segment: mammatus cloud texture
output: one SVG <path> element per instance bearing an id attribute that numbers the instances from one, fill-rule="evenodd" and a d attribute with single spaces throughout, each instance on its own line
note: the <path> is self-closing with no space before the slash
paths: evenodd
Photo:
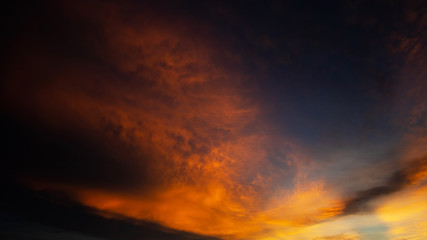
<path id="1" fill-rule="evenodd" d="M 236 4 L 221 2 L 192 3 L 188 2 L 89 1 L 61 2 L 46 1 L 38 5 L 10 7 L 10 11 L 21 11 L 20 15 L 7 16 L 2 73 L 1 108 L 8 143 L 2 178 L 15 199 L 35 199 L 32 204 L 46 212 L 82 212 L 75 219 L 88 219 L 84 228 L 61 221 L 59 227 L 105 239 L 197 239 L 201 238 L 236 239 L 353 239 L 422 239 L 427 233 L 426 203 L 427 153 L 426 14 L 423 2 L 393 3 L 342 2 L 327 6 L 309 3 L 312 7 L 280 2 Z M 5 200 L 3 211 L 9 215 L 38 216 L 29 208 L 20 208 Z M 107 234 L 98 231 L 106 226 L 117 226 L 118 231 Z M 329 18 L 320 13 L 322 7 L 330 11 Z M 47 216 L 43 224 L 52 225 Z"/>

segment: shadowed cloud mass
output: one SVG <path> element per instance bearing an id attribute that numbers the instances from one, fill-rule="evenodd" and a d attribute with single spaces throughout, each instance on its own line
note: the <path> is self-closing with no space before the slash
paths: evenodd
<path id="1" fill-rule="evenodd" d="M 3 138 L 1 178 L 6 194 L 1 207 L 2 221 L 26 232 L 38 229 L 42 232 L 35 239 L 52 238 L 51 232 L 64 231 L 82 238 L 127 239 L 415 239 L 426 234 L 425 206 L 427 166 L 427 123 L 426 44 L 426 5 L 421 1 L 334 1 L 326 3 L 315 1 L 268 1 L 264 2 L 192 1 L 43 1 L 36 3 L 15 2 L 2 9 L 3 26 L 0 103 Z M 13 239 L 31 239 L 28 235 L 3 228 L 1 234 Z"/>

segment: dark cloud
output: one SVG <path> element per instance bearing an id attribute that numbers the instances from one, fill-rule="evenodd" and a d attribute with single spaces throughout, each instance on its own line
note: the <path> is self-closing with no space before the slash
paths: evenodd
<path id="1" fill-rule="evenodd" d="M 372 206 L 369 205 L 372 201 L 385 196 L 392 194 L 405 188 L 412 184 L 416 184 L 418 181 L 423 180 L 427 173 L 427 157 L 426 157 L 412 161 L 406 166 L 402 169 L 394 172 L 384 185 L 378 186 L 361 191 L 357 192 L 355 197 L 350 199 L 346 201 L 342 213 L 343 215 L 365 212 L 372 210 Z"/>
<path id="2" fill-rule="evenodd" d="M 31 191 L 24 187 L 10 182 L 1 181 L 1 189 L 5 193 L 0 202 L 0 222 L 2 226 L 0 229 L 0 236 L 7 237 L 7 239 L 47 239 L 53 234 L 49 231 L 59 231 L 67 233 L 72 236 L 73 232 L 82 237 L 82 239 L 93 237 L 111 240 L 136 240 L 140 239 L 165 240 L 171 239 L 184 240 L 215 240 L 215 238 L 188 233 L 167 228 L 160 225 L 145 221 L 123 218 L 125 217 L 106 218 L 94 209 L 80 205 L 70 200 L 67 196 L 60 192 Z M 13 225 L 10 221 L 14 221 L 21 225 L 22 229 L 29 229 L 32 227 L 31 222 L 35 222 L 47 226 L 47 227 L 34 226 L 36 234 L 30 237 L 24 234 L 15 232 L 13 228 L 4 228 L 3 226 Z M 53 227 L 53 230 L 45 230 L 49 226 Z"/>
<path id="3" fill-rule="evenodd" d="M 2 162 L 3 166 L 1 171 L 3 175 L 8 175 L 13 178 L 26 178 L 29 182 L 49 181 L 76 184 L 82 186 L 121 191 L 131 191 L 135 189 L 142 190 L 156 185 L 153 179 L 148 174 L 144 174 L 146 168 L 144 163 L 150 160 L 140 161 L 132 160 L 133 156 L 127 146 L 114 145 L 114 149 L 110 144 L 103 142 L 89 134 L 85 134 L 81 131 L 70 126 L 70 129 L 59 132 L 53 132 L 37 123 L 27 123 L 12 119 L 7 116 L 2 116 L 1 127 L 6 144 L 4 149 Z M 146 159 L 151 159 L 147 154 Z"/>
<path id="4" fill-rule="evenodd" d="M 337 196 L 336 192 L 351 192 L 363 185 L 367 186 L 344 203 L 343 215 L 371 211 L 371 202 L 404 189 L 425 176 L 426 158 L 420 159 L 393 173 L 384 184 L 371 187 L 397 164 L 401 156 L 385 157 L 395 153 L 393 141 L 401 136 L 402 129 L 391 123 L 396 116 L 394 108 L 403 85 L 410 85 L 408 94 L 420 95 L 410 101 L 419 103 L 417 108 L 401 107 L 413 115 L 417 128 L 425 114 L 423 74 L 417 71 L 425 66 L 423 31 L 425 19 L 420 9 L 421 1 L 413 1 L 409 4 L 392 1 L 289 1 L 281 4 L 276 1 L 253 2 L 203 1 L 130 1 L 43 1 L 27 3 L 16 1 L 2 9 L 1 65 L 0 128 L 7 143 L 3 148 L 0 171 L 3 187 L 9 195 L 2 202 L 2 210 L 29 220 L 102 238 L 123 239 L 184 239 L 200 237 L 134 219 L 148 219 L 174 228 L 219 236 L 246 237 L 269 228 L 274 232 L 292 224 L 309 225 L 314 222 L 305 219 L 327 219 L 341 212 L 325 196 Z M 407 64 L 415 67 L 405 71 L 405 79 L 412 73 L 418 78 L 412 85 L 395 77 L 405 58 L 413 58 Z M 379 158 L 387 160 L 377 166 L 390 166 L 371 176 L 362 169 L 373 165 Z M 339 181 L 334 190 L 325 190 L 335 174 L 353 179 L 349 184 Z M 425 140 L 425 134 L 414 128 L 419 144 L 414 146 L 418 151 Z M 346 239 L 347 235 L 336 235 L 322 239 Z M 269 217 L 278 220 L 270 225 Z M 329 172 L 317 171 L 323 167 Z"/>

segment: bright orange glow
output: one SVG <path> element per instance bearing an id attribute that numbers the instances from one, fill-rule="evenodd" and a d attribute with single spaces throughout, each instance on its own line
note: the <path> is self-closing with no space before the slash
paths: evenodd
<path id="1" fill-rule="evenodd" d="M 425 217 L 427 214 L 427 186 L 409 189 L 399 194 L 397 194 L 390 199 L 384 202 L 382 206 L 377 211 L 379 218 L 390 226 L 390 231 L 391 239 L 424 239 L 427 235 L 427 218 Z"/>
<path id="2" fill-rule="evenodd" d="M 262 120 L 263 108 L 250 93 L 255 91 L 248 80 L 249 76 L 233 66 L 242 60 L 195 23 L 183 18 L 173 24 L 142 8 L 140 16 L 127 17 L 122 8 L 112 3 L 94 3 L 62 5 L 64 15 L 77 16 L 99 27 L 103 41 L 92 41 L 92 46 L 107 67 L 89 66 L 80 62 L 71 62 L 61 69 L 53 71 L 44 85 L 34 90 L 22 87 L 24 80 L 8 83 L 12 89 L 23 88 L 25 99 L 17 98 L 10 101 L 29 112 L 36 111 L 45 124 L 54 129 L 78 129 L 102 143 L 100 147 L 117 146 L 108 150 L 119 161 L 131 161 L 144 180 L 126 189 L 66 182 L 54 182 L 35 176 L 23 180 L 36 189 L 50 189 L 66 192 L 80 203 L 98 210 L 109 217 L 121 216 L 150 221 L 175 229 L 227 239 L 292 240 L 314 239 L 319 240 L 347 240 L 368 239 L 358 233 L 357 227 L 365 227 L 370 237 L 368 222 L 374 222 L 378 228 L 384 227 L 381 237 L 389 236 L 393 239 L 422 239 L 414 237 L 427 236 L 427 189 L 423 184 L 427 176 L 426 141 L 425 128 L 421 127 L 406 135 L 406 153 L 401 164 L 415 166 L 404 170 L 404 181 L 397 190 L 386 189 L 380 197 L 373 199 L 379 208 L 366 216 L 345 216 L 346 202 L 340 192 L 328 185 L 328 180 L 310 173 L 313 157 L 293 139 L 277 134 L 275 128 Z M 55 61 L 47 57 L 36 64 L 50 65 Z M 413 111 L 414 116 L 425 110 L 419 108 Z M 382 200 L 383 195 L 392 195 L 392 199 Z M 405 193 L 395 193 L 405 186 Z"/>

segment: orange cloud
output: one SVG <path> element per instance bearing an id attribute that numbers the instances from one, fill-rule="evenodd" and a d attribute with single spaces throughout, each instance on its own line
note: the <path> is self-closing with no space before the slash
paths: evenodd
<path id="1" fill-rule="evenodd" d="M 143 184 L 136 183 L 123 189 L 34 176 L 27 177 L 26 181 L 36 189 L 53 189 L 66 192 L 83 204 L 108 213 L 156 222 L 175 229 L 228 238 L 260 238 L 273 232 L 285 236 L 297 226 L 304 226 L 326 219 L 339 213 L 335 198 L 326 188 L 321 180 L 311 179 L 306 174 L 302 163 L 311 161 L 291 141 L 275 136 L 260 123 L 261 108 L 247 94 L 253 90 L 247 80 L 248 76 L 238 70 L 239 58 L 230 54 L 228 49 L 210 38 L 197 23 L 178 17 L 168 22 L 142 6 L 139 16 L 125 16 L 128 8 L 109 3 L 78 3 L 62 6 L 62 12 L 72 19 L 83 19 L 99 31 L 99 36 L 87 40 L 93 54 L 104 62 L 83 62 L 52 54 L 36 63 L 39 70 L 58 62 L 63 62 L 60 67 L 51 71 L 45 84 L 35 89 L 24 89 L 28 75 L 16 73 L 9 87 L 18 90 L 19 94 L 9 93 L 9 100 L 23 112 L 35 112 L 42 123 L 55 130 L 73 129 L 101 142 L 101 146 L 119 162 L 132 161 L 133 170 L 145 176 Z M 289 169 L 276 168 L 268 157 L 267 148 L 285 152 L 289 157 L 280 159 Z M 287 173 L 287 187 L 276 186 Z M 27 60 L 37 62 L 39 55 L 33 55 Z"/>

